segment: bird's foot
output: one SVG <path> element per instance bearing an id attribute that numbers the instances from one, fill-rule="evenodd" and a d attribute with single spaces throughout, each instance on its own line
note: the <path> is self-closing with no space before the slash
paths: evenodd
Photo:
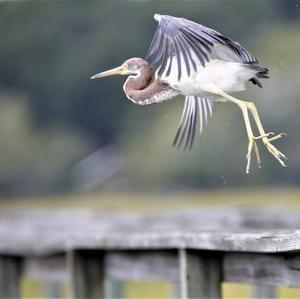
<path id="1" fill-rule="evenodd" d="M 287 166 L 283 160 L 287 160 L 287 157 L 280 151 L 270 142 L 272 142 L 281 138 L 287 135 L 286 133 L 281 133 L 277 135 L 276 135 L 272 132 L 270 132 L 260 136 L 253 136 L 249 141 L 248 147 L 248 151 L 246 156 L 247 162 L 246 171 L 247 175 L 250 171 L 251 155 L 253 148 L 256 154 L 256 158 L 258 167 L 261 168 L 261 161 L 259 151 L 256 142 L 261 139 L 268 150 L 279 162 L 283 167 L 287 167 Z"/>
<path id="2" fill-rule="evenodd" d="M 287 166 L 283 160 L 287 160 L 287 157 L 280 151 L 270 142 L 272 142 L 281 138 L 284 136 L 288 136 L 287 135 L 286 133 L 281 133 L 277 135 L 271 134 L 273 136 L 269 138 L 268 136 L 261 137 L 264 144 L 268 150 L 279 162 L 283 167 L 287 167 Z"/>

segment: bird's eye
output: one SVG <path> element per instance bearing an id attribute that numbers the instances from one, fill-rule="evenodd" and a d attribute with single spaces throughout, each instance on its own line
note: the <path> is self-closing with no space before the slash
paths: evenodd
<path id="1" fill-rule="evenodd" d="M 138 74 L 139 72 L 139 67 L 137 65 L 133 65 L 131 68 L 131 70 L 134 74 Z"/>

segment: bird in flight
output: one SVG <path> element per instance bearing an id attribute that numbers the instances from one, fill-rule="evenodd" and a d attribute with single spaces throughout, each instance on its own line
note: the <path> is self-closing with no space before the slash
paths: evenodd
<path id="1" fill-rule="evenodd" d="M 268 78 L 268 69 L 261 66 L 257 59 L 247 50 L 238 43 L 212 29 L 186 19 L 165 15 L 154 14 L 154 19 L 159 23 L 145 59 L 139 58 L 132 58 L 127 60 L 120 66 L 110 70 L 96 74 L 91 79 L 100 78 L 113 75 L 123 75 L 128 76 L 123 88 L 127 98 L 136 104 L 145 105 L 167 101 L 179 95 L 185 96 L 184 107 L 174 140 L 172 145 L 178 148 L 191 149 L 195 138 L 197 123 L 199 118 L 199 132 L 202 133 L 204 126 L 212 115 L 215 102 L 233 102 L 241 109 L 249 142 L 246 157 L 246 172 L 249 173 L 251 160 L 251 155 L 254 150 L 258 167 L 262 167 L 257 141 L 261 140 L 267 149 L 279 162 L 282 166 L 286 166 L 285 162 L 286 156 L 271 143 L 281 138 L 285 133 L 276 135 L 272 132 L 266 132 L 262 125 L 254 103 L 233 97 L 231 93 L 246 89 L 245 83 L 249 81 L 262 88 L 261 79 Z M 254 136 L 249 117 L 249 112 L 253 117 L 260 136 Z"/>

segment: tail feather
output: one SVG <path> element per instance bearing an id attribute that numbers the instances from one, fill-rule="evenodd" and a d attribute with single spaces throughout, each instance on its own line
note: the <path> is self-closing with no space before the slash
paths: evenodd
<path id="1" fill-rule="evenodd" d="M 253 83 L 254 85 L 258 85 L 261 89 L 263 87 L 262 83 L 255 77 L 254 77 L 249 80 L 249 81 Z"/>
<path id="2" fill-rule="evenodd" d="M 270 71 L 266 68 L 262 67 L 258 65 L 251 65 L 250 67 L 256 70 L 257 70 L 257 74 L 252 78 L 248 80 L 254 84 L 254 85 L 258 85 L 261 89 L 263 87 L 262 83 L 257 79 L 260 78 L 264 79 L 269 78 L 268 72 Z"/>

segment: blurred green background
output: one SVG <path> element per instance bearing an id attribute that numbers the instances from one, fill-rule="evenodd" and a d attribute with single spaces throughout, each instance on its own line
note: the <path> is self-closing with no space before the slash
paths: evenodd
<path id="1" fill-rule="evenodd" d="M 299 127 L 300 96 L 298 71 L 300 67 L 299 51 L 300 45 L 300 1 L 137 1 L 1 1 L 0 6 L 0 189 L 1 197 L 96 190 L 158 191 L 245 187 L 298 186 L 300 181 L 300 150 Z M 129 57 L 144 57 L 157 24 L 152 18 L 155 12 L 185 17 L 214 28 L 238 41 L 255 54 L 262 64 L 270 69 L 271 79 L 264 81 L 264 89 L 249 84 L 248 92 L 237 94 L 239 98 L 252 100 L 256 103 L 266 130 L 289 133 L 287 137 L 275 143 L 289 157 L 288 168 L 284 168 L 262 147 L 263 168 L 258 170 L 254 162 L 250 176 L 245 174 L 247 138 L 240 110 L 233 104 L 217 104 L 214 115 L 203 135 L 191 152 L 176 151 L 171 145 L 181 113 L 183 102 L 182 96 L 164 104 L 140 107 L 128 101 L 123 92 L 122 87 L 125 77 L 116 77 L 93 81 L 88 78 L 95 73 L 120 64 Z"/>
<path id="2" fill-rule="evenodd" d="M 300 142 L 299 135 L 300 121 L 299 60 L 300 36 L 300 0 L 252 1 L 149 1 L 145 0 L 125 1 L 0 1 L 0 209 L 78 208 L 155 213 L 161 211 L 201 208 L 209 206 L 268 207 L 299 209 L 300 159 Z M 271 79 L 264 81 L 264 89 L 249 84 L 248 91 L 236 95 L 242 99 L 248 99 L 255 102 L 265 128 L 276 133 L 285 132 L 289 135 L 275 143 L 289 158 L 288 168 L 283 168 L 259 143 L 264 167 L 258 170 L 254 162 L 249 176 L 245 172 L 247 147 L 248 143 L 241 112 L 234 104 L 218 104 L 206 130 L 190 152 L 177 151 L 171 147 L 183 106 L 182 97 L 160 105 L 138 106 L 128 101 L 123 92 L 124 77 L 116 77 L 93 81 L 89 79 L 91 75 L 118 65 L 130 57 L 145 57 L 157 24 L 153 19 L 153 13 L 167 14 L 185 17 L 213 28 L 239 42 L 253 53 L 270 72 Z M 246 285 L 225 289 L 224 298 L 251 297 Z M 33 286 L 28 281 L 24 286 L 24 297 L 42 297 L 39 292 L 40 284 Z M 135 284 L 127 284 L 126 298 L 146 296 L 144 284 L 142 294 Z M 280 298 L 299 298 L 299 290 L 280 289 Z M 168 296 L 168 288 L 159 287 L 157 297 Z M 21 203 L 10 199 L 30 197 Z M 100 191 L 91 196 L 90 191 Z M 64 198 L 59 194 L 70 194 Z"/>

